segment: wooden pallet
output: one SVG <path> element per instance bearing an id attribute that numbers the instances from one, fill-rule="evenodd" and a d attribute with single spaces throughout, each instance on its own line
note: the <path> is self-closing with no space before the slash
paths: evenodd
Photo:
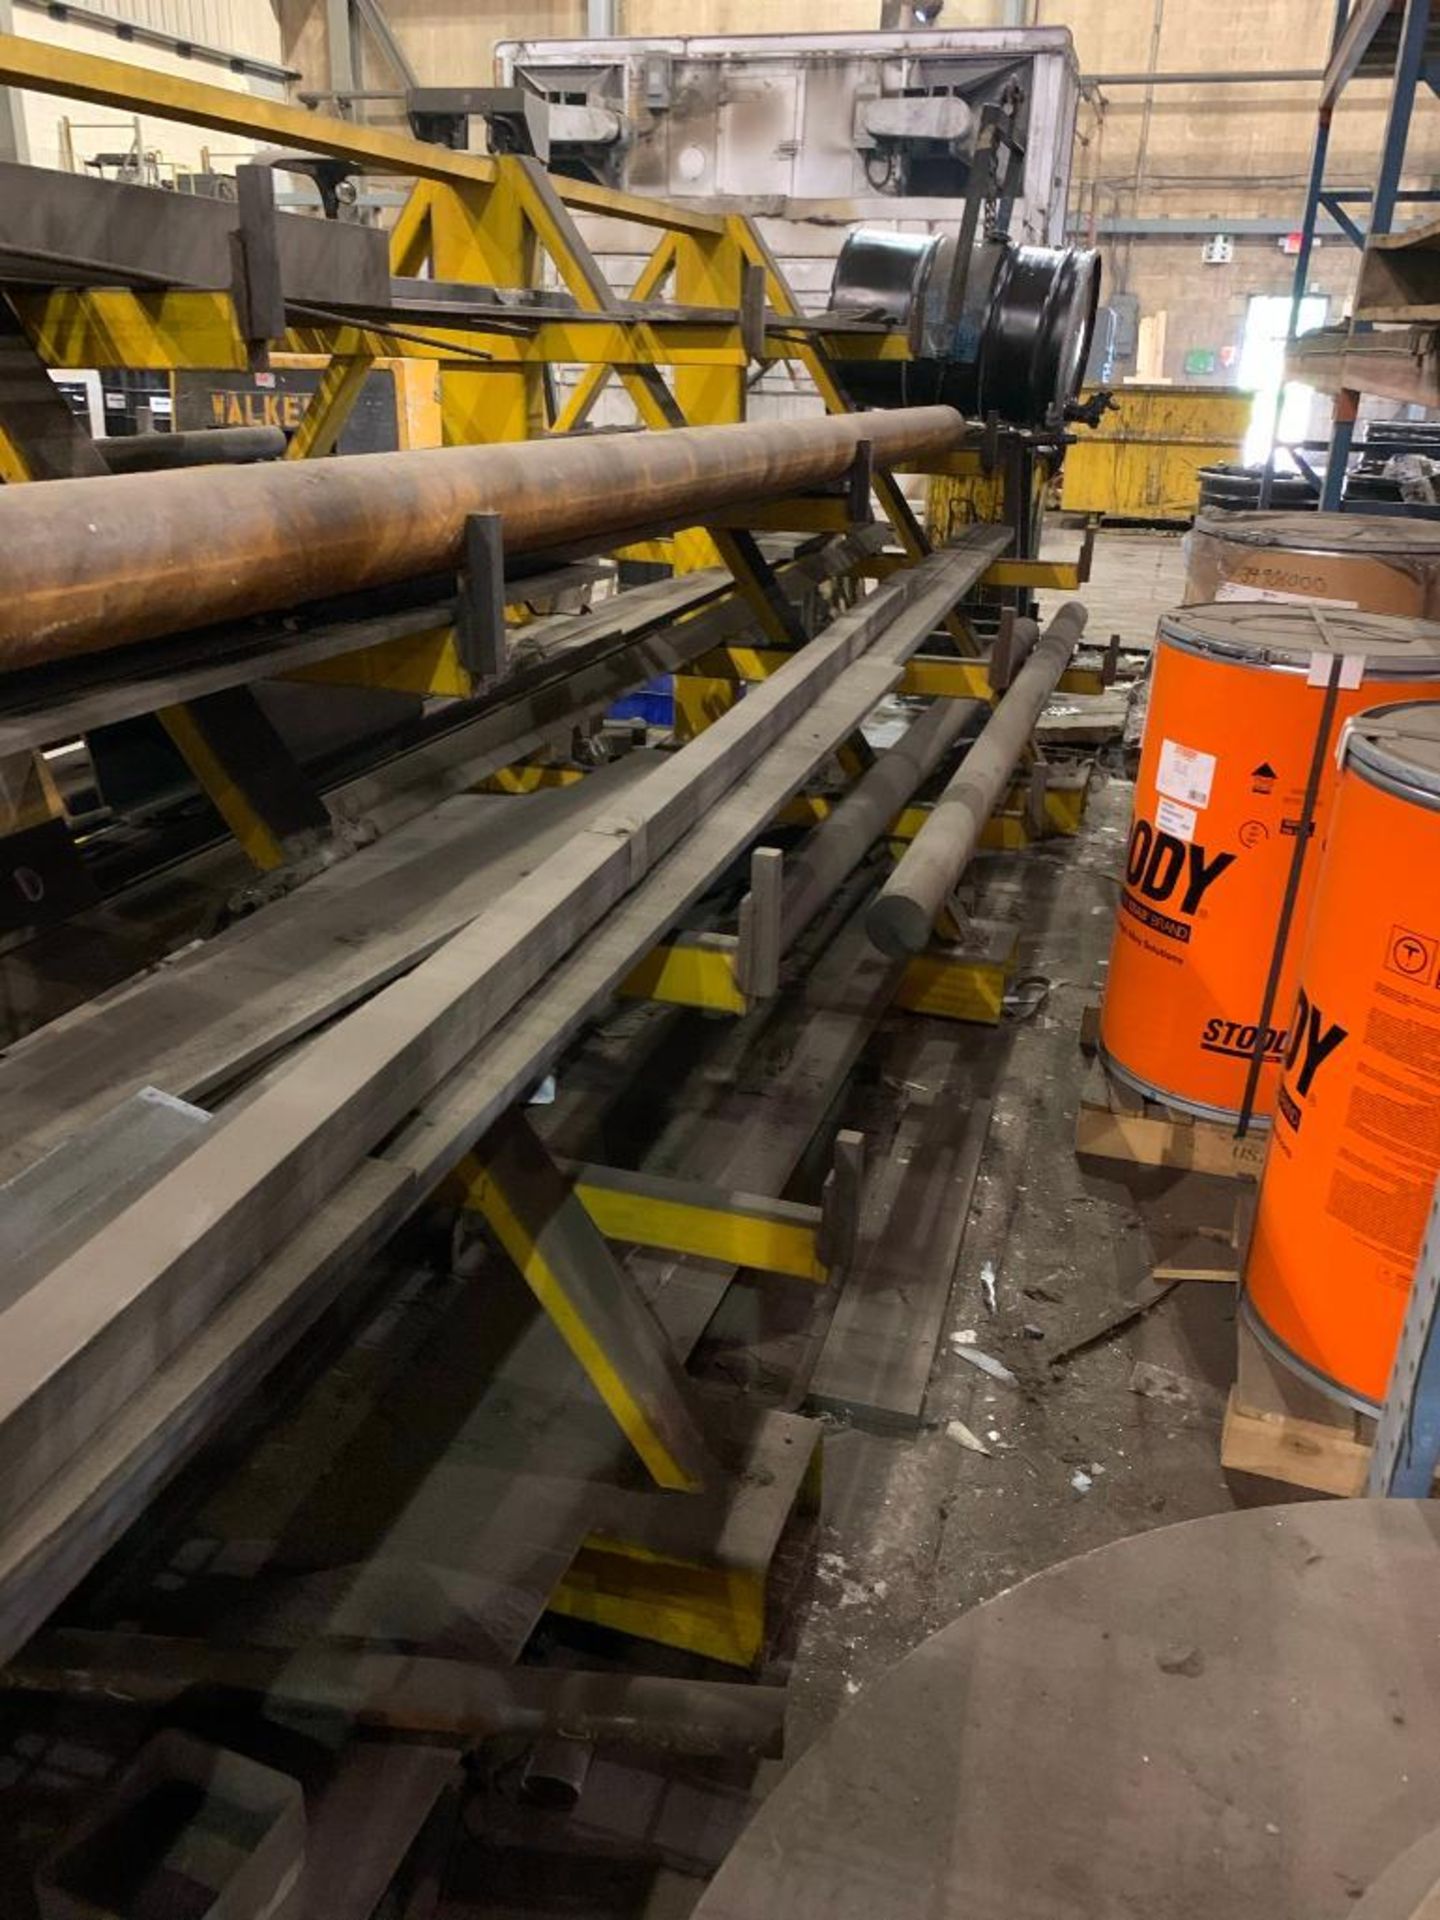
<path id="1" fill-rule="evenodd" d="M 1245 1180 L 1259 1179 L 1268 1137 L 1263 1133 L 1238 1138 L 1226 1124 L 1197 1119 L 1139 1096 L 1113 1079 L 1098 1060 L 1092 1063 L 1081 1092 L 1076 1121 L 1075 1146 L 1078 1155 Z"/>
<path id="2" fill-rule="evenodd" d="M 1229 1397 L 1221 1438 L 1221 1466 L 1228 1471 L 1254 1475 L 1311 1492 L 1338 1497 L 1357 1497 L 1364 1494 L 1377 1421 L 1332 1399 L 1273 1356 L 1243 1318 L 1237 1324 L 1237 1379 Z"/>

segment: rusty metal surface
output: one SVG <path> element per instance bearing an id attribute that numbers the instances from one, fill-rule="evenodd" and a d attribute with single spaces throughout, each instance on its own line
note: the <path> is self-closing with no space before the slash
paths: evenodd
<path id="1" fill-rule="evenodd" d="M 1374 1500 L 1233 1512 L 1135 1536 L 1053 1567 L 952 1623 L 872 1685 L 773 1791 L 699 1904 L 696 1920 L 974 1920 L 982 1914 L 1040 1920 L 1339 1920 L 1398 1857 L 1440 1822 L 1440 1782 L 1431 1763 L 1440 1734 L 1440 1641 L 1432 1602 L 1440 1572 L 1440 1511 L 1433 1503 Z"/>
<path id="2" fill-rule="evenodd" d="M 640 527 L 693 524 L 720 508 L 835 482 L 845 474 L 863 440 L 879 466 L 937 455 L 959 444 L 964 424 L 952 409 L 936 407 L 778 422 L 450 448 L 239 468 L 125 475 L 0 490 L 0 668 L 12 669 L 231 620 L 458 565 L 468 513 L 499 512 L 509 552 L 603 542 Z"/>

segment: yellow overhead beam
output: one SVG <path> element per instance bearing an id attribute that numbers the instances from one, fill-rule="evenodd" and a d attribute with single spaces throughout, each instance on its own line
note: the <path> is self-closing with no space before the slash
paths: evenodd
<path id="1" fill-rule="evenodd" d="M 368 171 L 453 181 L 490 182 L 495 176 L 494 163 L 484 157 L 459 153 L 404 135 L 334 118 L 223 86 L 9 34 L 0 34 L 0 84 L 60 95 L 98 105 L 140 113 L 355 162 Z"/>
<path id="2" fill-rule="evenodd" d="M 44 92 L 347 160 L 370 173 L 408 176 L 458 184 L 490 184 L 498 176 L 495 161 L 373 127 L 338 119 L 213 84 L 7 34 L 0 34 L 0 85 Z M 558 180 L 555 187 L 566 204 L 583 211 L 674 230 L 718 235 L 726 232 L 724 218 L 576 181 Z"/>

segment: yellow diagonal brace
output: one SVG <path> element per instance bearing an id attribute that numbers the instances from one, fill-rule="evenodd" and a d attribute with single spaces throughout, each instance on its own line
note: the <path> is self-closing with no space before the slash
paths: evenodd
<path id="1" fill-rule="evenodd" d="M 298 427 L 286 448 L 285 459 L 292 460 L 323 457 L 333 450 L 359 398 L 373 365 L 369 355 L 341 356 L 336 355 L 325 370 Z"/>
<path id="2" fill-rule="evenodd" d="M 430 183 L 421 181 L 413 188 L 389 235 L 390 269 L 393 276 L 417 277 L 430 260 L 432 241 L 430 221 L 433 190 Z"/>
<path id="3" fill-rule="evenodd" d="M 158 717 L 194 776 L 253 864 L 264 872 L 285 864 L 285 850 L 277 834 L 262 817 L 222 763 L 189 709 L 183 704 L 160 709 Z"/>
<path id="4" fill-rule="evenodd" d="M 574 431 L 585 422 L 614 370 L 610 364 L 588 368 L 557 417 L 554 430 L 558 433 Z M 641 272 L 632 290 L 631 298 L 637 301 L 651 300 L 659 291 L 675 264 L 676 236 L 670 232 L 662 237 Z"/>
<path id="5" fill-rule="evenodd" d="M 30 470 L 18 443 L 0 426 L 0 482 L 7 484 L 19 484 L 29 482 L 31 478 Z"/>
<path id="6" fill-rule="evenodd" d="M 512 1112 L 462 1161 L 444 1188 L 442 1196 L 481 1214 L 654 1479 L 662 1486 L 691 1491 L 700 1485 L 708 1466 L 707 1450 L 690 1411 L 686 1380 L 662 1329 L 523 1115 Z"/>

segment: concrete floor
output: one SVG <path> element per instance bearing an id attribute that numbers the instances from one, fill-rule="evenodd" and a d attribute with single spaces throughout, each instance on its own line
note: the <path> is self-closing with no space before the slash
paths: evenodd
<path id="1" fill-rule="evenodd" d="M 1125 647 L 1149 648 L 1159 615 L 1183 603 L 1185 578 L 1184 536 L 1181 532 L 1118 528 L 1102 530 L 1095 543 L 1090 580 L 1077 593 L 1091 611 L 1086 637 L 1103 643 L 1118 632 Z M 1048 525 L 1040 546 L 1043 558 L 1068 559 L 1077 555 L 1082 537 L 1080 526 Z M 1042 612 L 1051 612 L 1071 595 L 1045 592 L 1039 596 Z"/>
<path id="2" fill-rule="evenodd" d="M 1233 1294 L 1219 1285 L 1182 1286 L 1131 1327 L 1055 1369 L 1049 1357 L 1132 1303 L 1152 1297 L 1156 1255 L 1196 1218 L 1224 1219 L 1228 1201 L 1218 1184 L 1117 1168 L 1112 1176 L 1081 1166 L 1073 1151 L 1074 1116 L 1088 1065 L 1078 1045 L 1082 1011 L 1102 990 L 1132 790 L 1129 782 L 1097 768 L 1082 834 L 1023 855 L 1021 973 L 1045 996 L 1035 1012 L 960 1040 L 993 1095 L 993 1118 L 951 1303 L 946 1336 L 961 1333 L 1016 1374 L 1015 1387 L 993 1381 L 942 1340 L 926 1403 L 925 1430 L 903 1441 L 838 1428 L 827 1437 L 824 1524 L 816 1586 L 792 1679 L 791 1756 L 871 1678 L 952 1617 L 1057 1560 L 1148 1527 L 1214 1512 L 1234 1503 L 1218 1465 L 1219 1425 L 1233 1369 Z M 1097 539 L 1091 580 L 1080 594 L 1092 612 L 1088 633 L 1145 646 L 1160 616 L 1183 599 L 1184 554 L 1178 534 L 1115 530 Z M 1076 533 L 1061 528 L 1046 543 L 1046 552 L 1071 553 Z M 979 1455 L 953 1437 L 958 1420 L 990 1450 Z M 1044 595 L 1044 612 L 1067 596 Z"/>
<path id="3" fill-rule="evenodd" d="M 1198 1283 L 1172 1292 L 1138 1323 L 1055 1369 L 1049 1356 L 1155 1292 L 1149 1274 L 1164 1245 L 1183 1234 L 1181 1212 L 1210 1201 L 1221 1219 L 1222 1197 L 1153 1173 L 1107 1178 L 1075 1160 L 1073 1124 L 1086 1064 L 1078 1045 L 1081 1014 L 1103 977 L 1129 801 L 1129 783 L 1100 775 L 1082 837 L 1063 848 L 1028 853 L 1022 972 L 1050 985 L 1037 1012 L 967 1044 L 994 1087 L 994 1114 L 947 1324 L 1015 1373 L 1015 1386 L 993 1381 L 942 1341 L 919 1436 L 895 1441 L 840 1427 L 826 1437 L 826 1495 L 817 1579 L 792 1680 L 791 1756 L 869 1680 L 955 1615 L 1057 1560 L 1145 1528 L 1216 1511 L 1233 1504 L 1218 1463 L 1219 1425 L 1232 1368 L 1232 1290 Z M 976 1454 L 954 1436 L 958 1420 L 990 1450 Z"/>

